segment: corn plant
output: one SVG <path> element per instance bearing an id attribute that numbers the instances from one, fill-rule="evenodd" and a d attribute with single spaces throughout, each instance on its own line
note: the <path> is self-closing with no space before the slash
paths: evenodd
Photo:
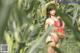
<path id="1" fill-rule="evenodd" d="M 49 32 L 51 28 L 51 26 L 46 32 L 44 29 L 44 23 L 46 18 L 45 16 L 45 12 L 47 5 L 51 4 L 53 4 L 51 3 L 56 4 L 57 10 L 56 8 L 57 14 L 57 16 L 61 16 L 63 21 L 64 21 L 66 26 L 65 27 L 65 32 L 66 34 L 64 39 L 63 40 L 62 44 L 60 43 L 62 47 L 63 45 L 62 50 L 60 47 L 60 50 L 64 52 L 65 53 L 66 53 L 66 49 L 70 47 L 64 47 L 66 46 L 70 46 L 69 43 L 71 40 L 76 44 L 71 43 L 73 44 L 71 45 L 78 45 L 74 47 L 76 49 L 72 49 L 72 48 L 71 46 L 70 50 L 79 50 L 76 48 L 80 47 L 79 43 L 80 38 L 79 37 L 80 31 L 79 27 L 80 28 L 79 24 L 80 18 L 79 19 L 80 15 L 80 5 L 78 4 L 65 4 L 65 5 L 62 3 L 56 3 L 55 0 L 0 0 L 0 43 L 7 43 L 8 47 L 8 53 L 47 53 L 46 45 L 45 40 L 47 36 L 48 33 L 49 35 Z M 74 53 L 72 52 L 67 50 L 67 53 Z M 67 34 L 70 33 L 72 34 Z M 78 51 L 77 53 L 79 53 Z M 69 35 L 71 36 L 68 36 Z"/>

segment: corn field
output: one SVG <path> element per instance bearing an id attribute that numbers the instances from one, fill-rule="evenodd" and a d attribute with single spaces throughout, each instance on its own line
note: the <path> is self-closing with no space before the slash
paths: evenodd
<path id="1" fill-rule="evenodd" d="M 61 52 L 62 53 L 80 53 L 80 4 L 78 3 L 70 4 L 62 3 L 58 3 L 54 1 L 56 0 L 0 0 L 0 44 L 7 44 L 8 46 L 8 53 L 47 53 L 46 44 L 45 45 L 45 40 L 51 28 L 50 26 L 46 32 L 44 29 L 44 23 L 46 18 L 45 15 L 46 6 L 51 3 L 57 4 L 56 5 L 56 9 L 57 13 L 56 13 L 57 15 L 62 17 L 62 19 L 65 23 L 66 27 L 65 25 L 65 37 L 64 39 L 59 41 L 59 49 Z M 74 0 L 69 0 L 69 2 L 74 1 Z M 80 2 L 79 1 L 79 0 L 75 0 L 76 1 Z M 65 0 L 62 2 L 66 1 L 68 0 Z"/>

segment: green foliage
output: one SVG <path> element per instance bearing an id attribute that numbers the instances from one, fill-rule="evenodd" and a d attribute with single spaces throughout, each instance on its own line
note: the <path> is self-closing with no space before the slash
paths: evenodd
<path id="1" fill-rule="evenodd" d="M 7 43 L 8 45 L 8 52 L 11 53 L 47 53 L 46 51 L 46 47 L 45 40 L 47 36 L 48 35 L 51 28 L 51 26 L 46 32 L 44 29 L 44 23 L 46 18 L 44 17 L 46 16 L 42 15 L 46 13 L 43 11 L 43 9 L 46 10 L 45 7 L 47 4 L 51 4 L 47 2 L 49 2 L 53 0 L 47 1 L 49 0 L 16 0 L 18 1 L 12 0 L 0 0 L 0 8 L 1 6 L 0 11 L 0 43 Z M 56 7 L 57 12 L 57 16 L 61 16 L 63 21 L 64 21 L 66 26 L 65 29 L 65 38 L 63 40 L 62 45 L 60 41 L 59 45 L 60 43 L 60 50 L 64 53 L 74 53 L 72 52 L 79 49 L 77 48 L 80 47 L 79 41 L 76 40 L 80 40 L 79 36 L 80 32 L 78 29 L 79 29 L 79 25 L 80 23 L 78 19 L 80 19 L 80 18 L 76 18 L 80 16 L 79 13 L 80 15 L 80 7 L 79 7 L 80 5 L 76 4 L 72 5 L 74 4 L 60 4 L 56 5 L 57 9 Z M 74 46 L 74 50 L 72 47 L 70 46 Z M 68 30 L 72 30 L 70 31 L 68 33 Z M 67 34 L 70 32 L 71 32 L 71 34 Z M 68 49 L 67 52 L 66 51 L 66 49 Z M 71 47 L 66 47 L 69 46 Z M 55 2 L 54 4 L 56 4 Z M 70 51 L 71 49 L 72 51 Z M 79 53 L 78 51 L 77 53 Z M 76 33 L 73 33 L 74 32 Z M 74 44 L 75 43 L 77 44 Z"/>

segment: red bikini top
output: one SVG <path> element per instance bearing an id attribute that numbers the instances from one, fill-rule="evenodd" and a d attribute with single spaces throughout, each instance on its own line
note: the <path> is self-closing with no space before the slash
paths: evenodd
<path id="1" fill-rule="evenodd" d="M 53 26 L 58 27 L 60 27 L 60 21 L 54 21 Z"/>

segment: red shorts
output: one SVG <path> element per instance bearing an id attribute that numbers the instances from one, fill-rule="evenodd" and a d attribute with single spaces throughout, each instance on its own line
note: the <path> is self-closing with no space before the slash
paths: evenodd
<path id="1" fill-rule="evenodd" d="M 55 32 L 58 32 L 64 34 L 64 29 L 60 28 L 59 28 L 55 30 L 57 31 Z"/>
<path id="2" fill-rule="evenodd" d="M 63 28 L 59 28 L 54 31 L 57 32 L 58 35 L 63 38 L 64 36 L 64 29 Z"/>

